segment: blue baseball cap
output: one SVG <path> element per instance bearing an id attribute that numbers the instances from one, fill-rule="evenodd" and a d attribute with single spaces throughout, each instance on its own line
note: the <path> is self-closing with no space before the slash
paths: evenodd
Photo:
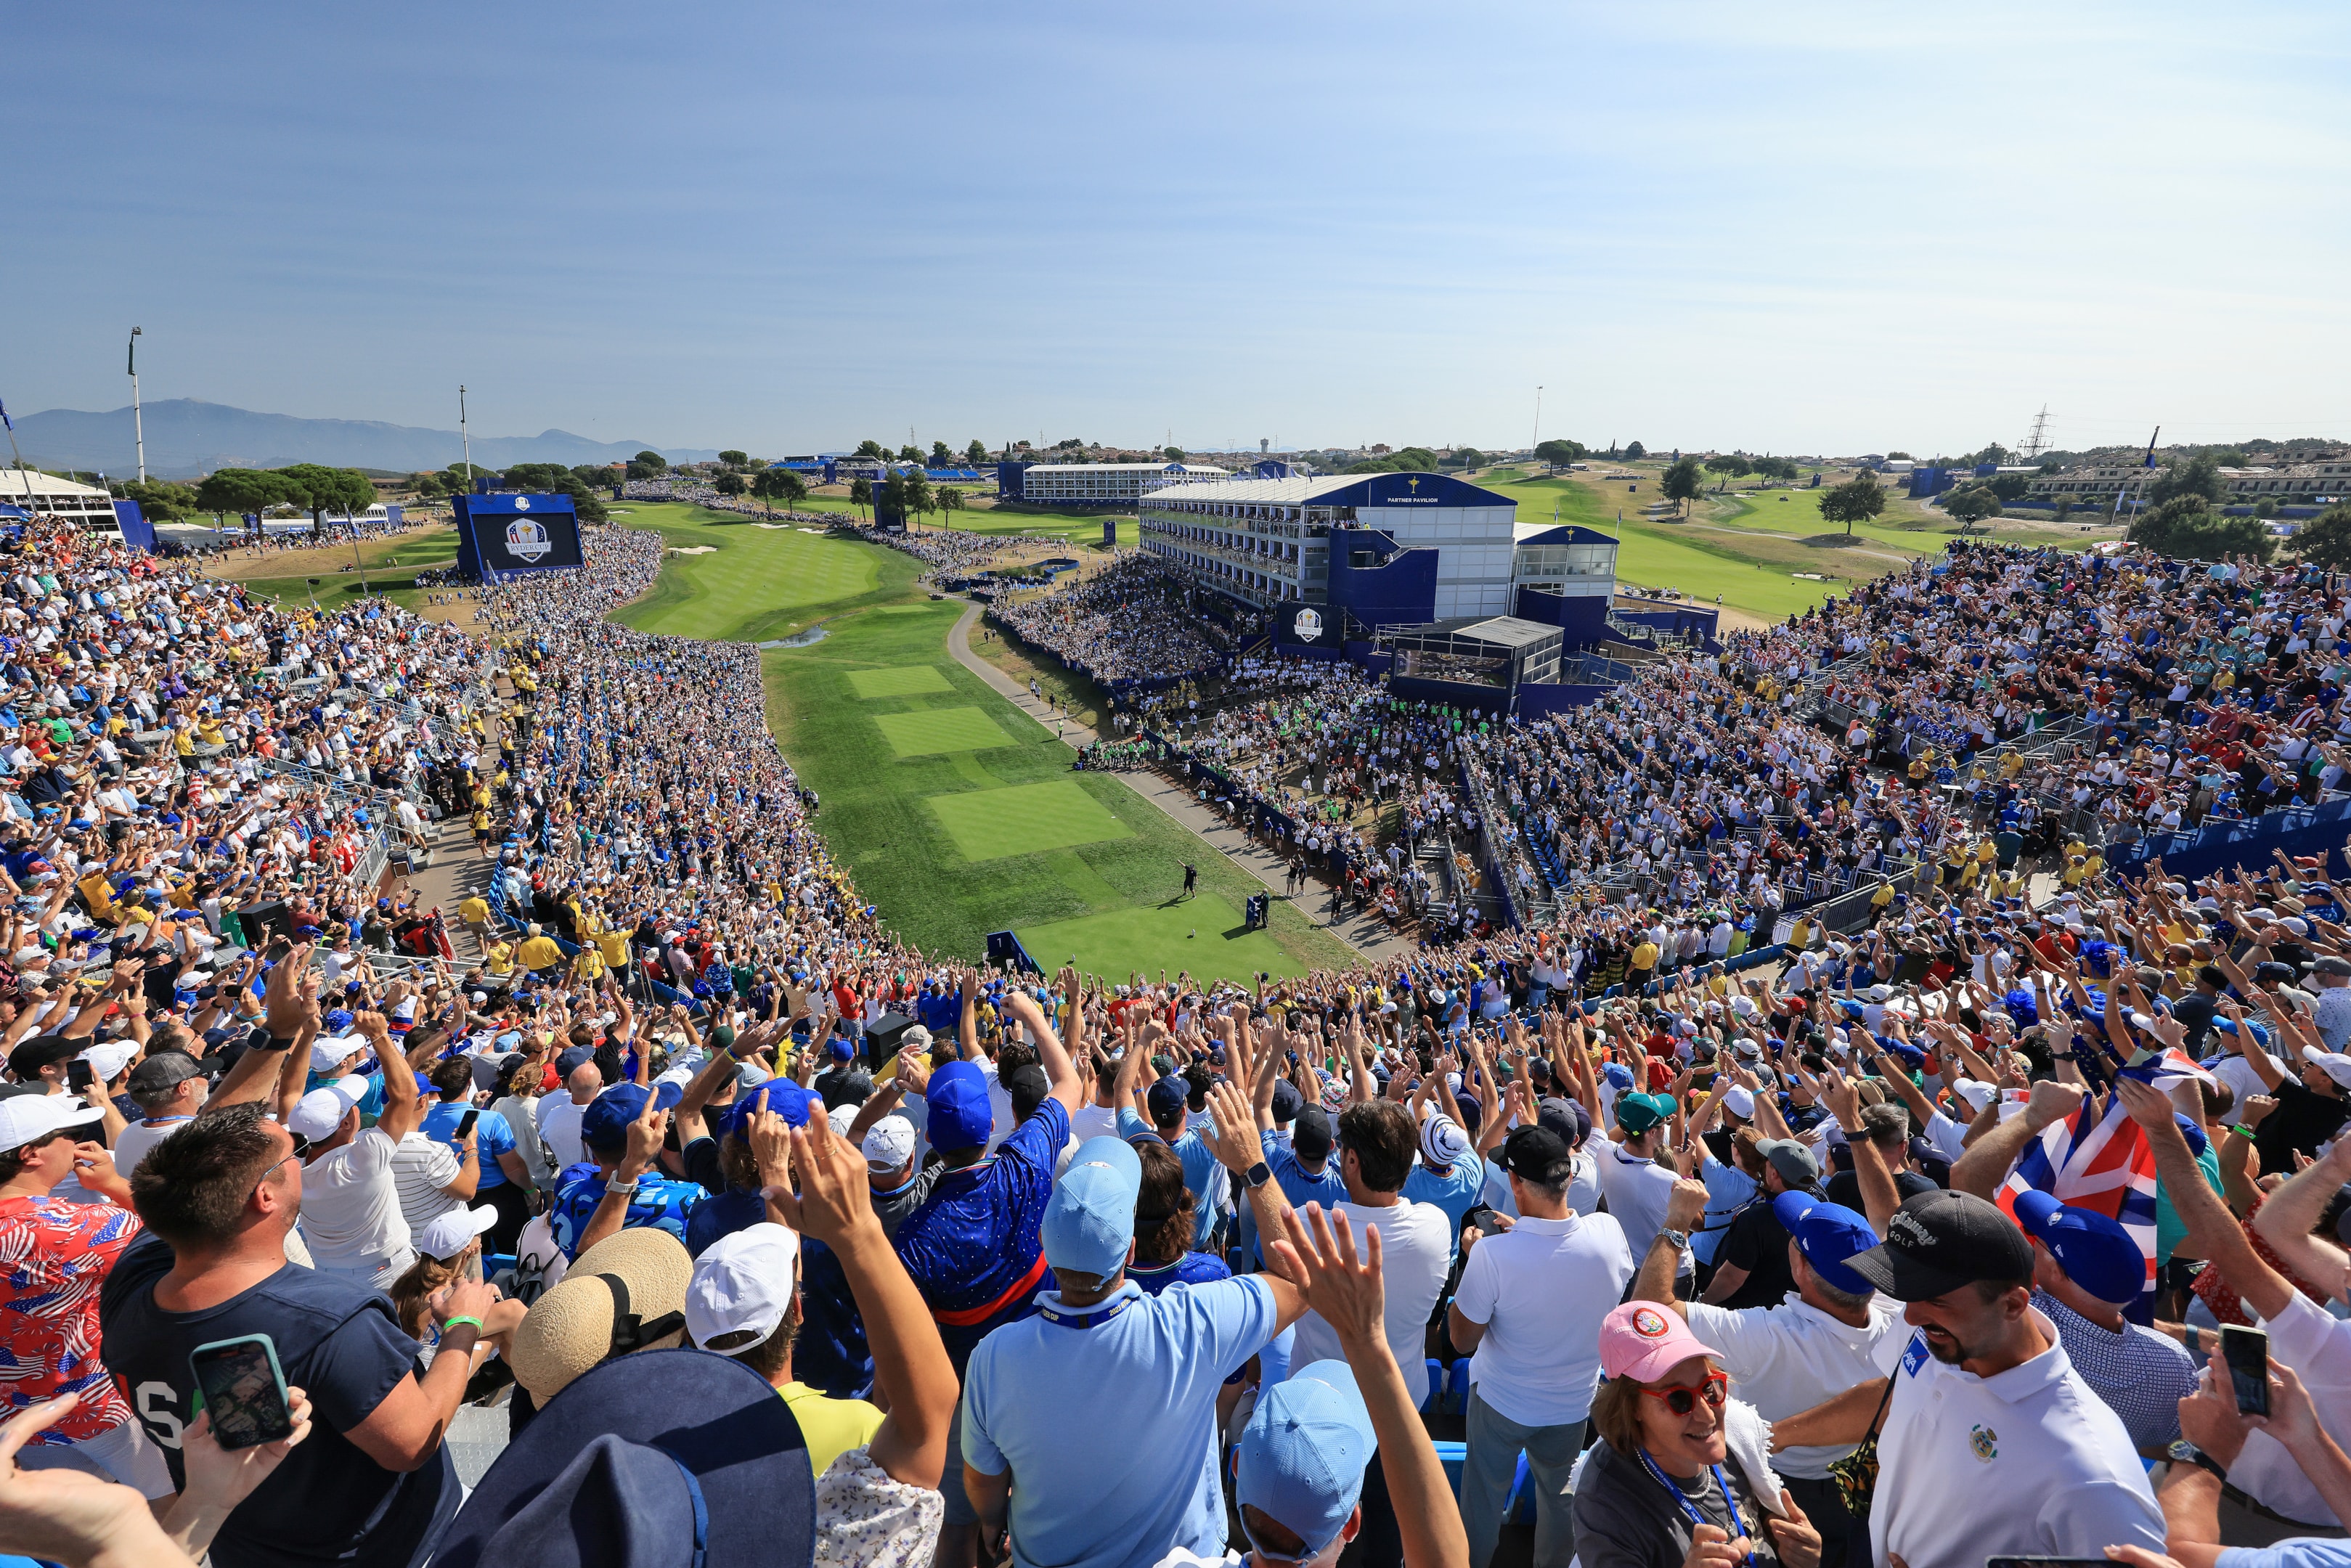
<path id="1" fill-rule="evenodd" d="M 1140 1160 L 1133 1147 L 1121 1139 L 1106 1134 L 1089 1139 L 1076 1150 L 1066 1171 L 1055 1184 L 1042 1218 L 1040 1239 L 1045 1259 L 1055 1268 L 1106 1278 L 1125 1268 L 1134 1239 L 1135 1208 L 1141 1177 Z"/>
<path id="2" fill-rule="evenodd" d="M 566 1078 L 580 1067 L 593 1061 L 596 1052 L 592 1048 L 583 1045 L 576 1045 L 567 1049 L 556 1058 L 555 1065 L 560 1078 Z"/>
<path id="3" fill-rule="evenodd" d="M 1147 1110 L 1154 1125 L 1165 1125 L 1181 1117 L 1186 1108 L 1188 1085 L 1184 1080 L 1174 1078 L 1161 1078 L 1153 1082 L 1146 1094 Z"/>
<path id="4" fill-rule="evenodd" d="M 1322 1360 L 1295 1371 L 1288 1380 L 1265 1390 L 1243 1430 L 1237 1449 L 1235 1500 L 1240 1509 L 1259 1511 L 1299 1537 L 1304 1547 L 1296 1560 L 1312 1559 L 1331 1548 L 1355 1513 L 1366 1468 L 1376 1447 L 1370 1418 L 1353 1372 L 1343 1361 Z M 1259 1552 L 1271 1550 L 1257 1540 L 1244 1511 L 1243 1528 Z"/>
<path id="5" fill-rule="evenodd" d="M 747 1137 L 750 1119 L 760 1112 L 773 1112 L 782 1116 L 790 1126 L 809 1126 L 811 1108 L 821 1103 L 820 1097 L 789 1079 L 773 1077 L 747 1092 L 740 1094 L 727 1113 L 725 1131 Z"/>
<path id="6" fill-rule="evenodd" d="M 1772 1201 L 1773 1215 L 1794 1239 L 1807 1264 L 1823 1281 L 1835 1289 L 1857 1295 L 1872 1293 L 1876 1287 L 1846 1266 L 1851 1257 L 1878 1246 L 1879 1239 L 1864 1216 L 1849 1208 L 1820 1199 L 1805 1192 L 1792 1190 L 1781 1193 Z"/>
<path id="7" fill-rule="evenodd" d="M 328 1033 L 340 1034 L 348 1030 L 355 1016 L 350 1009 L 337 1009 L 327 1013 L 323 1021 Z"/>
<path id="8" fill-rule="evenodd" d="M 933 1146 L 945 1153 L 986 1145 L 993 1129 L 993 1113 L 987 1081 L 977 1063 L 958 1060 L 940 1067 L 931 1075 L 925 1096 L 928 1113 L 928 1136 Z"/>
<path id="9" fill-rule="evenodd" d="M 2074 1283 L 2096 1300 L 2119 1305 L 2132 1303 L 2147 1288 L 2147 1256 L 2119 1221 L 2093 1210 L 2065 1205 L 2045 1192 L 2034 1190 L 2019 1194 L 2014 1201 L 2014 1215 L 2022 1229 L 2043 1244 Z"/>
<path id="10" fill-rule="evenodd" d="M 580 1124 L 580 1140 L 588 1148 L 601 1152 L 625 1149 L 629 1125 L 644 1113 L 649 1096 L 659 1108 L 666 1109 L 675 1105 L 682 1095 L 682 1086 L 674 1082 L 656 1084 L 651 1089 L 629 1082 L 604 1089 L 584 1111 Z"/>

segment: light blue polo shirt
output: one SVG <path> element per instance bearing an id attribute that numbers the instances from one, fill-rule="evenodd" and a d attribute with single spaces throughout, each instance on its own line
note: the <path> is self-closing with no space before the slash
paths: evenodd
<path id="1" fill-rule="evenodd" d="M 1158 1563 L 1175 1547 L 1218 1558 L 1226 1543 L 1226 1519 L 1217 1473 L 1217 1396 L 1226 1381 L 1271 1340 L 1277 1320 L 1273 1292 L 1261 1277 L 1247 1276 L 1147 1295 L 1131 1280 L 1104 1305 L 1071 1317 L 1099 1319 L 1087 1328 L 1056 1323 L 1045 1312 L 1066 1312 L 1056 1291 L 1039 1295 L 1040 1314 L 998 1327 L 972 1351 L 965 1381 L 960 1445 L 966 1463 L 987 1475 L 1011 1473 L 1010 1545 L 1016 1568 L 1124 1568 Z"/>
<path id="2" fill-rule="evenodd" d="M 1452 1244 L 1458 1248 L 1464 1217 L 1479 1200 L 1485 1183 L 1485 1164 L 1475 1152 L 1467 1152 L 1443 1171 L 1433 1168 L 1417 1156 L 1400 1190 L 1407 1201 L 1435 1205 L 1446 1213 L 1451 1230 Z"/>
<path id="3" fill-rule="evenodd" d="M 1727 1235 L 1732 1218 L 1758 1197 L 1761 1184 L 1736 1166 L 1723 1163 L 1708 1151 L 1701 1166 L 1700 1176 L 1708 1192 L 1708 1202 L 1699 1230 L 1691 1235 L 1691 1248 L 1698 1260 L 1711 1265 Z"/>
<path id="4" fill-rule="evenodd" d="M 1178 1157 L 1184 1168 L 1186 1185 L 1195 1197 L 1195 1248 L 1205 1249 L 1214 1228 L 1215 1174 L 1220 1166 L 1215 1153 L 1196 1132 L 1187 1132 L 1167 1147 Z M 1142 1138 L 1158 1139 L 1158 1133 L 1142 1117 L 1130 1110 L 1121 1109 L 1117 1122 L 1118 1137 L 1130 1143 Z"/>

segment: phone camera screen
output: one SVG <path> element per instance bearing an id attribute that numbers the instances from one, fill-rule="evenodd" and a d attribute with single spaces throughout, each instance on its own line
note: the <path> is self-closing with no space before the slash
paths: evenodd
<path id="1" fill-rule="evenodd" d="M 258 1344 L 242 1344 L 210 1352 L 197 1358 L 193 1367 L 217 1443 L 225 1449 L 238 1449 L 281 1439 L 291 1435 L 290 1415 L 267 1351 Z"/>

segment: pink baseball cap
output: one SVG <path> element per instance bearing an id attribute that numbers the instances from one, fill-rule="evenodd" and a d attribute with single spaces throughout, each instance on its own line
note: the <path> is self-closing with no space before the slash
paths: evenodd
<path id="1" fill-rule="evenodd" d="M 1708 1348 L 1696 1337 L 1679 1313 L 1654 1302 L 1633 1301 L 1619 1305 L 1604 1319 L 1597 1342 L 1603 1372 L 1610 1377 L 1629 1376 L 1641 1383 L 1656 1382 L 1686 1360 L 1710 1355 Z"/>

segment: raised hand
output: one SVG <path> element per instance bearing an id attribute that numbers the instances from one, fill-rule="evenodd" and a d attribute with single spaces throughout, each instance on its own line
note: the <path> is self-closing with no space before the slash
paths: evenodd
<path id="1" fill-rule="evenodd" d="M 1349 1353 L 1377 1347 L 1386 1352 L 1384 1321 L 1384 1296 L 1381 1239 L 1375 1228 L 1368 1228 L 1368 1242 L 1361 1260 L 1347 1217 L 1342 1213 L 1333 1223 L 1319 1204 L 1310 1204 L 1303 1215 L 1294 1209 L 1284 1211 L 1285 1237 L 1272 1242 L 1310 1309 L 1324 1317 Z"/>

